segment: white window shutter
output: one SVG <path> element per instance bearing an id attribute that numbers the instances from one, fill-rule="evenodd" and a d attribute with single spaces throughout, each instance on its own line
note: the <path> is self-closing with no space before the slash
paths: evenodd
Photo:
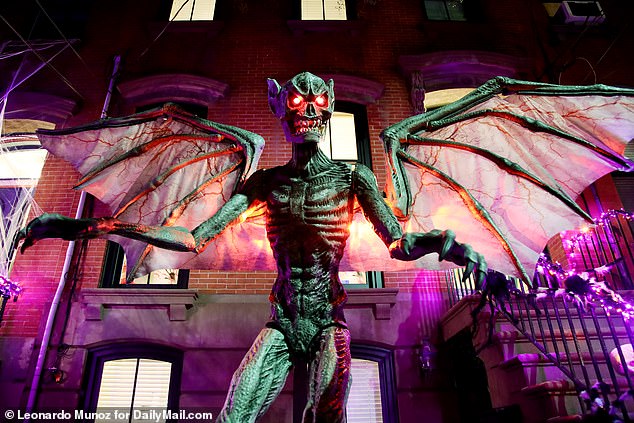
<path id="1" fill-rule="evenodd" d="M 104 363 L 97 405 L 97 409 L 113 408 L 126 412 L 132 408 L 137 409 L 150 407 L 158 409 L 167 409 L 170 382 L 172 363 L 158 360 L 132 358 L 107 361 Z"/>
<path id="2" fill-rule="evenodd" d="M 383 423 L 381 395 L 380 376 L 378 363 L 374 361 L 353 358 L 351 368 L 352 384 L 348 398 L 347 409 L 347 423 Z"/>

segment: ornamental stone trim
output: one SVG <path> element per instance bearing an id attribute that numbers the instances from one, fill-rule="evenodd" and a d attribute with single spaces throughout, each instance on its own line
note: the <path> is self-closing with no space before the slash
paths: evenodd
<path id="1" fill-rule="evenodd" d="M 97 288 L 95 289 L 82 289 L 80 296 L 80 302 L 83 308 L 86 320 L 93 321 L 102 320 L 106 309 L 113 308 L 122 308 L 129 307 L 142 308 L 146 307 L 150 308 L 161 307 L 166 308 L 170 321 L 186 321 L 186 311 L 194 305 L 198 296 L 196 290 L 182 289 L 158 289 L 126 288 Z"/>
<path id="2" fill-rule="evenodd" d="M 344 74 L 320 74 L 319 76 L 326 81 L 333 78 L 335 89 L 335 100 L 348 101 L 364 105 L 372 104 L 379 100 L 382 96 L 385 88 L 383 84 L 364 78 L 356 76 Z"/>
<path id="3" fill-rule="evenodd" d="M 119 92 L 127 104 L 143 105 L 173 101 L 191 103 L 206 106 L 226 96 L 229 89 L 228 84 L 219 81 L 204 77 L 187 74 L 160 74 L 123 82 L 118 85 Z"/>
<path id="4" fill-rule="evenodd" d="M 17 92 L 12 93 L 5 112 L 5 119 L 28 119 L 39 120 L 54 123 L 59 128 L 74 114 L 77 108 L 76 101 L 66 98 L 54 95 L 37 92 Z"/>
<path id="5" fill-rule="evenodd" d="M 400 56 L 398 60 L 400 71 L 410 81 L 412 74 L 419 72 L 424 80 L 425 90 L 432 91 L 449 88 L 477 87 L 493 77 L 500 76 L 515 78 L 524 78 L 530 68 L 527 60 L 513 56 L 492 52 L 472 50 L 459 50 L 455 51 L 439 52 L 425 54 Z"/>
<path id="6" fill-rule="evenodd" d="M 394 288 L 370 288 L 366 289 L 347 289 L 348 299 L 345 308 L 372 308 L 376 320 L 391 320 L 391 309 L 396 303 L 396 298 L 399 290 Z"/>

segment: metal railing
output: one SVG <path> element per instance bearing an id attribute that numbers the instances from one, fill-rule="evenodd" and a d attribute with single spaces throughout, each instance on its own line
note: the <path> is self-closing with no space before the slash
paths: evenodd
<path id="1" fill-rule="evenodd" d="M 544 257 L 538 267 L 543 272 L 537 272 L 531 286 L 517 279 L 508 277 L 495 272 L 489 272 L 483 296 L 495 308 L 492 317 L 504 315 L 513 328 L 531 342 L 540 354 L 539 359 L 553 363 L 577 393 L 582 413 L 615 414 L 626 422 L 633 421 L 627 412 L 634 412 L 634 361 L 634 331 L 632 324 L 634 309 L 627 301 L 627 290 L 632 289 L 632 215 L 619 211 L 602 217 L 595 227 L 563 240 L 568 257 L 567 268 Z M 463 282 L 461 268 L 445 272 L 451 306 L 464 297 L 480 292 L 471 278 Z M 489 333 L 489 340 L 505 335 Z M 478 311 L 487 304 L 481 300 Z M 491 332 L 495 325 L 489 324 Z"/>

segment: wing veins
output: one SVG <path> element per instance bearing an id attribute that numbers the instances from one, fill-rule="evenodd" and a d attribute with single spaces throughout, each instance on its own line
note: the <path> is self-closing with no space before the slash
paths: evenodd
<path id="1" fill-rule="evenodd" d="M 579 206 L 558 184 L 554 187 L 546 183 L 537 176 L 525 169 L 517 163 L 483 148 L 467 144 L 453 141 L 429 138 L 412 135 L 408 139 L 408 144 L 415 145 L 431 145 L 459 149 L 476 154 L 489 160 L 495 164 L 501 169 L 513 175 L 526 180 L 543 189 L 557 198 L 581 217 L 591 223 L 593 222 L 592 218 L 582 209 Z"/>
<path id="2" fill-rule="evenodd" d="M 403 151 L 399 151 L 398 154 L 401 159 L 405 160 L 418 167 L 429 172 L 433 175 L 449 185 L 451 189 L 458 193 L 465 205 L 474 217 L 483 224 L 484 227 L 496 237 L 518 271 L 523 277 L 525 281 L 529 283 L 531 279 L 528 276 L 524 267 L 518 258 L 510 243 L 498 228 L 487 211 L 478 200 L 471 195 L 467 189 L 455 180 L 445 173 L 415 158 Z"/>
<path id="3" fill-rule="evenodd" d="M 182 215 L 188 205 L 195 199 L 196 195 L 206 188 L 209 185 L 230 173 L 243 163 L 243 159 L 241 161 L 226 169 L 222 172 L 209 178 L 183 198 L 163 221 L 161 225 L 164 226 L 173 226 L 174 222 Z M 133 280 L 133 276 L 154 247 L 153 245 L 147 244 L 145 248 L 131 269 L 128 270 L 128 275 L 125 280 L 129 282 Z"/>
<path id="4" fill-rule="evenodd" d="M 152 139 L 151 141 L 135 147 L 118 156 L 113 158 L 109 161 L 101 162 L 86 173 L 79 181 L 75 188 L 82 189 L 91 182 L 89 181 L 106 169 L 125 160 L 139 156 L 147 152 L 156 146 L 162 144 L 166 146 L 182 141 L 185 139 L 189 141 L 200 141 L 207 142 L 212 141 L 216 143 L 221 141 L 223 137 L 217 134 L 213 138 L 209 135 L 201 136 L 197 136 L 189 134 L 176 134 L 168 136 Z"/>
<path id="5" fill-rule="evenodd" d="M 609 160 L 624 169 L 629 169 L 630 163 L 625 161 L 618 155 L 612 152 L 606 150 L 584 139 L 571 134 L 535 119 L 509 112 L 491 109 L 484 109 L 465 113 L 458 116 L 456 116 L 425 123 L 423 131 L 439 129 L 462 121 L 484 117 L 492 116 L 516 123 L 532 131 L 548 133 L 573 142 L 581 146 L 589 149 Z"/>
<path id="6" fill-rule="evenodd" d="M 170 176 L 179 170 L 193 163 L 211 158 L 233 153 L 242 150 L 237 146 L 231 146 L 224 149 L 211 152 L 187 159 L 168 169 L 148 183 L 147 187 L 135 195 L 124 204 L 120 206 L 118 211 L 114 213 L 114 217 L 118 217 L 120 215 L 139 199 L 145 195 L 161 186 L 167 179 Z"/>

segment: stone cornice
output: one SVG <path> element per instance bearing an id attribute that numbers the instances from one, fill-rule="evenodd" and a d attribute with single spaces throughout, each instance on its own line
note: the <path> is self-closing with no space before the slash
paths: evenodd
<path id="1" fill-rule="evenodd" d="M 382 95 L 384 90 L 384 85 L 380 83 L 371 80 L 356 76 L 344 74 L 319 74 L 325 80 L 333 79 L 335 86 L 335 99 L 338 100 L 348 101 L 360 104 L 366 105 L 375 103 Z"/>
<path id="2" fill-rule="evenodd" d="M 131 104 L 141 105 L 174 101 L 179 101 L 207 106 L 228 93 L 228 84 L 208 78 L 186 74 L 159 74 L 140 78 L 120 83 L 118 89 L 126 103 Z"/>
<path id="3" fill-rule="evenodd" d="M 426 92 L 448 88 L 463 87 L 476 87 L 496 76 L 503 76 L 517 78 L 526 72 L 528 65 L 527 61 L 513 56 L 491 52 L 470 50 L 439 52 L 417 55 L 408 55 L 400 56 L 398 62 L 402 73 L 409 79 L 413 73 L 420 72 L 424 79 Z"/>

